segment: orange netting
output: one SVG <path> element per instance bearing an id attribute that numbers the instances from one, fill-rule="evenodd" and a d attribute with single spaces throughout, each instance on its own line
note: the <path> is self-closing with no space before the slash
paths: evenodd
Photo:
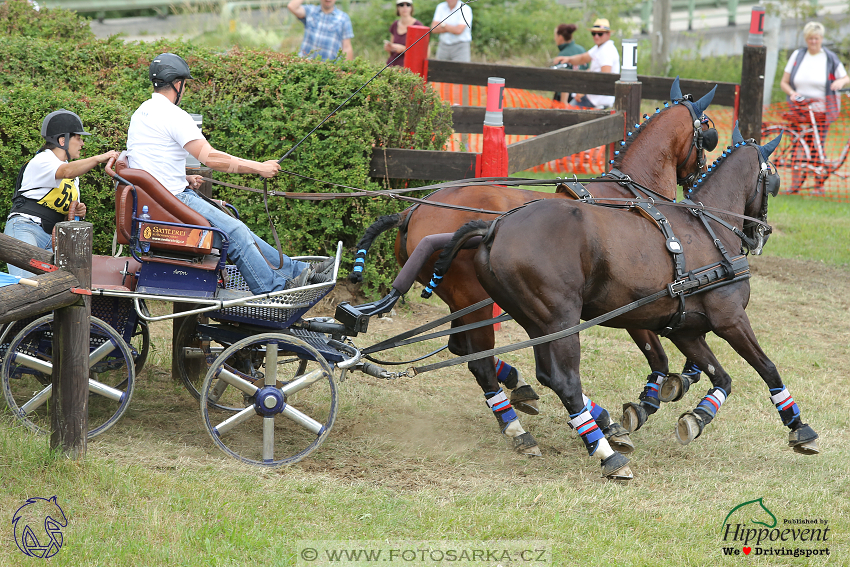
<path id="1" fill-rule="evenodd" d="M 850 201 L 850 184 L 847 180 L 850 175 L 850 165 L 846 162 L 850 148 L 850 102 L 845 98 L 838 118 L 830 124 L 826 122 L 824 113 L 814 111 L 810 114 L 808 105 L 784 102 L 773 104 L 765 108 L 763 117 L 762 144 L 774 139 L 781 131 L 783 135 L 779 146 L 770 157 L 781 177 L 781 192 L 786 193 L 798 193 L 805 196 L 844 202 Z"/>

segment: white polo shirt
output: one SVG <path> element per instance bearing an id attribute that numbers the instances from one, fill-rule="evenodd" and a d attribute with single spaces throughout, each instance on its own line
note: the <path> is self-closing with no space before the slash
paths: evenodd
<path id="1" fill-rule="evenodd" d="M 461 34 L 457 34 L 446 32 L 439 34 L 439 42 L 443 45 L 448 46 L 471 41 L 472 9 L 466 4 L 458 1 L 454 8 L 450 8 L 447 2 L 442 2 L 436 7 L 433 21 L 440 22 L 445 19 L 444 23 L 451 26 L 464 24 L 465 28 Z"/>
<path id="2" fill-rule="evenodd" d="M 603 66 L 611 66 L 611 73 L 620 74 L 620 64 L 619 53 L 613 40 L 609 39 L 601 45 L 592 47 L 588 52 L 591 57 L 590 72 L 600 72 Z M 595 107 L 609 107 L 613 105 L 615 101 L 615 97 L 606 95 L 588 94 L 587 98 Z"/>
<path id="3" fill-rule="evenodd" d="M 153 93 L 151 98 L 140 106 L 132 116 L 128 132 L 127 147 L 128 167 L 146 170 L 174 195 L 178 194 L 187 187 L 186 172 L 186 158 L 189 154 L 183 147 L 191 141 L 205 138 L 191 116 L 184 110 L 159 93 Z"/>

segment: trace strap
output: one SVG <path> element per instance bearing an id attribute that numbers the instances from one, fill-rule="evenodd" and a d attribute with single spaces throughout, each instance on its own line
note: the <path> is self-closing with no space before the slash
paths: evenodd
<path id="1" fill-rule="evenodd" d="M 664 297 L 669 297 L 668 289 L 666 288 L 648 296 L 640 299 L 580 324 L 563 330 L 523 342 L 471 354 L 424 366 L 411 368 L 415 375 L 437 369 L 461 364 L 471 361 L 498 355 L 549 342 L 578 333 L 588 328 L 595 326 L 627 312 L 638 308 Z"/>

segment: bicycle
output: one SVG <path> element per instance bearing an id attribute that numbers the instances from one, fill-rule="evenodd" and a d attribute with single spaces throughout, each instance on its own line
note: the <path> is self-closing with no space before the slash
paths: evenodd
<path id="1" fill-rule="evenodd" d="M 781 133 L 783 137 L 771 160 L 777 169 L 790 170 L 791 178 L 789 193 L 799 193 L 807 177 L 811 174 L 815 180 L 815 193 L 822 193 L 824 183 L 829 176 L 833 175 L 846 180 L 850 174 L 837 172 L 845 162 L 850 152 L 850 138 L 844 145 L 837 159 L 829 159 L 822 138 L 822 132 L 825 124 L 823 120 L 818 120 L 816 114 L 824 115 L 813 110 L 809 99 L 800 97 L 789 103 L 789 111 L 782 114 L 785 122 L 781 124 L 767 124 L 762 127 L 762 141 L 771 140 Z M 840 89 L 838 95 L 850 93 L 850 89 Z M 800 121 L 801 116 L 809 122 Z"/>

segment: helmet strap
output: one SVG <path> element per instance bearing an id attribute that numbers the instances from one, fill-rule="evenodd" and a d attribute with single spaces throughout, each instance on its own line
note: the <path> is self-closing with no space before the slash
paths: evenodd
<path id="1" fill-rule="evenodd" d="M 176 99 L 174 103 L 175 105 L 179 106 L 180 101 L 181 101 L 185 85 L 185 79 L 181 79 L 181 86 L 179 92 L 174 86 L 173 81 L 169 84 L 174 91 L 177 95 Z"/>

